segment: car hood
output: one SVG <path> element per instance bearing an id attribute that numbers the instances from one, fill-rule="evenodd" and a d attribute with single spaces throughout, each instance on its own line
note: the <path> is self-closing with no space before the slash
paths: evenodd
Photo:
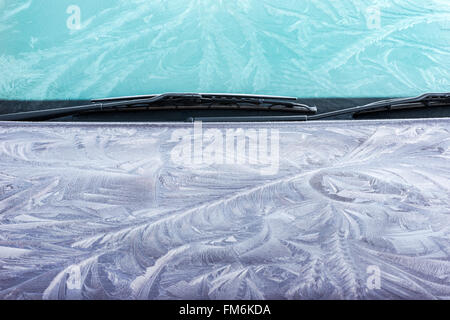
<path id="1" fill-rule="evenodd" d="M 450 134 L 450 119 L 375 121 L 336 121 L 305 123 L 142 124 L 0 123 L 0 299 L 60 299 L 130 299 L 339 299 L 448 298 L 450 294 Z"/>

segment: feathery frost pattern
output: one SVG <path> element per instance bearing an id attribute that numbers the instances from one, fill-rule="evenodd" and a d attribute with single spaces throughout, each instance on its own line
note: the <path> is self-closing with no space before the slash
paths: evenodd
<path id="1" fill-rule="evenodd" d="M 450 3 L 446 0 L 407 1 L 359 0 L 333 1 L 309 0 L 95 0 L 59 1 L 50 7 L 37 0 L 17 1 L 6 1 L 0 11 L 0 98 L 25 100 L 56 99 L 90 99 L 100 97 L 171 92 L 223 92 L 286 95 L 306 97 L 368 97 L 412 96 L 425 92 L 449 91 L 450 65 L 449 29 Z M 80 17 L 79 29 L 73 30 L 65 25 L 70 16 L 66 10 L 75 4 L 79 7 Z"/>
<path id="2" fill-rule="evenodd" d="M 412 120 L 407 121 L 349 122 L 323 122 L 308 124 L 241 124 L 247 129 L 278 129 L 280 134 L 279 171 L 273 175 L 262 175 L 249 164 L 206 164 L 185 168 L 171 161 L 170 153 L 176 143 L 170 138 L 175 129 L 194 130 L 190 125 L 164 125 L 6 124 L 0 125 L 0 299 L 331 299 L 450 298 L 450 122 L 446 120 Z M 380 269 L 380 289 L 367 287 L 368 269 L 372 265 Z M 221 132 L 236 125 L 205 124 L 205 129 L 217 129 Z"/>

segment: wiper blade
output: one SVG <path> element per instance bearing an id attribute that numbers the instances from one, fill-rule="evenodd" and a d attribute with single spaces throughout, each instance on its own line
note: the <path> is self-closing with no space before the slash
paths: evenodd
<path id="1" fill-rule="evenodd" d="M 400 98 L 377 101 L 366 105 L 349 108 L 328 112 L 311 115 L 277 116 L 266 116 L 232 117 L 200 117 L 187 119 L 188 122 L 194 121 L 213 122 L 238 122 L 275 121 L 306 121 L 317 120 L 335 117 L 347 114 L 350 114 L 353 118 L 359 114 L 372 113 L 381 111 L 398 110 L 405 110 L 417 108 L 428 108 L 446 106 L 450 106 L 450 93 L 427 93 L 416 97 L 408 98 Z"/>
<path id="2" fill-rule="evenodd" d="M 383 111 L 412 109 L 419 107 L 427 107 L 446 106 L 450 105 L 450 93 L 428 93 L 415 97 L 390 99 L 377 101 L 366 105 L 343 109 L 309 116 L 305 116 L 306 120 L 316 120 L 328 118 L 346 114 L 351 114 L 353 117 L 359 114 L 369 113 Z"/>
<path id="3" fill-rule="evenodd" d="M 167 97 L 175 99 L 180 98 L 187 98 L 191 97 L 195 98 L 208 99 L 213 99 L 217 101 L 221 100 L 225 101 L 230 99 L 239 100 L 258 100 L 262 99 L 269 100 L 274 100 L 299 103 L 300 99 L 296 97 L 265 95 L 239 94 L 219 93 L 163 93 L 165 94 L 144 95 L 130 96 L 96 99 L 90 101 L 95 103 L 102 102 L 107 102 L 128 100 L 129 101 L 134 100 L 138 100 L 154 98 L 159 97 Z"/>
<path id="4" fill-rule="evenodd" d="M 150 110 L 183 109 L 223 109 L 279 111 L 285 111 L 304 114 L 309 114 L 317 112 L 317 108 L 300 103 L 300 98 L 290 97 L 226 94 L 211 94 L 189 93 L 167 93 L 156 95 L 114 98 L 92 100 L 90 105 L 86 105 L 45 110 L 31 111 L 0 115 L 0 121 L 41 121 L 73 115 L 89 112 L 97 112 L 109 110 L 116 110 L 118 111 L 144 107 Z"/>

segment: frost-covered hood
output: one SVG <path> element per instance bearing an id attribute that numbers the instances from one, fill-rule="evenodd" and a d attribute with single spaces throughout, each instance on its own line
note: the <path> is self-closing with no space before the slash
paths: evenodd
<path id="1" fill-rule="evenodd" d="M 232 299 L 337 298 L 341 299 L 434 298 L 450 298 L 450 158 L 449 120 L 228 124 L 203 124 L 201 128 L 185 124 L 0 124 L 0 299 L 30 298 L 63 299 L 83 298 L 154 299 Z M 230 157 L 226 153 L 228 133 L 232 130 L 247 137 L 267 138 L 266 152 L 271 156 L 265 158 L 247 142 L 243 148 L 247 157 Z M 224 155 L 204 156 L 223 147 Z"/>

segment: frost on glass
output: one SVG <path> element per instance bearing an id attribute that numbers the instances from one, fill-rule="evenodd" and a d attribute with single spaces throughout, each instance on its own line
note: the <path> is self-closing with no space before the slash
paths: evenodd
<path id="1" fill-rule="evenodd" d="M 332 122 L 309 124 L 269 124 L 203 125 L 203 130 L 214 129 L 224 135 L 227 129 L 260 130 L 279 130 L 279 171 L 265 176 L 250 163 L 185 165 L 173 161 L 172 152 L 179 142 L 172 134 L 177 130 L 185 130 L 185 137 L 192 138 L 194 130 L 191 125 L 73 125 L 43 124 L 0 125 L 0 299 L 11 299 L 332 299 L 450 298 L 450 147 L 449 120 L 418 120 L 399 122 Z"/>
<path id="2" fill-rule="evenodd" d="M 0 98 L 13 99 L 71 99 L 181 91 L 186 92 L 224 92 L 287 95 L 306 97 L 382 97 L 415 95 L 426 91 L 437 92 L 450 90 L 450 2 L 443 0 L 410 1 L 360 0 L 333 1 L 327 0 L 288 1 L 284 0 L 149 0 L 96 0 L 59 0 L 50 6 L 38 0 L 0 0 Z"/>

